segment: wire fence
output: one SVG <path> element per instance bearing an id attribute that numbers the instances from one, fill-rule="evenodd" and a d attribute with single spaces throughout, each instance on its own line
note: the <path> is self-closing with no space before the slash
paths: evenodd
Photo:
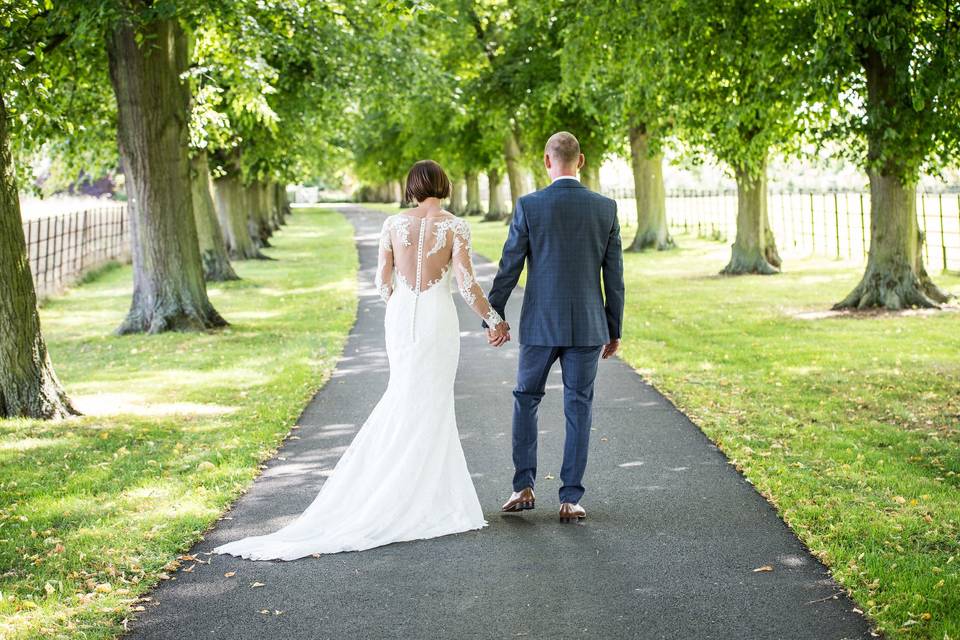
<path id="1" fill-rule="evenodd" d="M 840 259 L 865 260 L 870 245 L 870 193 L 854 192 L 769 192 L 768 197 L 768 217 L 780 251 L 786 255 L 799 256 L 816 254 Z M 693 234 L 725 241 L 734 239 L 736 232 L 737 196 L 735 190 L 727 191 L 672 191 L 667 194 L 666 203 L 668 224 L 672 232 Z M 925 239 L 923 250 L 926 266 L 932 270 L 960 270 L 960 193 L 917 193 L 917 219 Z M 605 192 L 617 200 L 621 218 L 626 225 L 636 225 L 636 205 L 631 188 Z"/>
<path id="2" fill-rule="evenodd" d="M 28 220 L 23 223 L 28 259 L 38 297 L 45 297 L 55 293 L 78 278 L 85 272 L 112 260 L 125 259 L 130 250 L 129 227 L 126 205 L 112 205 L 70 213 Z"/>

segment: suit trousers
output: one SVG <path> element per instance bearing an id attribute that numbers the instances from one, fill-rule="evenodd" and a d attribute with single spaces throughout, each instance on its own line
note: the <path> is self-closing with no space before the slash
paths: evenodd
<path id="1" fill-rule="evenodd" d="M 548 375 L 553 364 L 560 359 L 564 394 L 565 438 L 559 494 L 561 502 L 578 503 L 585 492 L 582 481 L 587 462 L 589 439 L 592 422 L 592 400 L 601 346 L 573 347 L 554 347 L 520 344 L 517 385 L 513 393 L 515 399 L 512 430 L 513 458 L 515 469 L 513 491 L 534 486 L 537 465 L 538 407 L 543 396 Z"/>

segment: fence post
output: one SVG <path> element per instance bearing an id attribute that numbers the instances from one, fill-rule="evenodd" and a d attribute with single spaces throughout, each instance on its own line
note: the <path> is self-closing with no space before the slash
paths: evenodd
<path id="1" fill-rule="evenodd" d="M 948 269 L 947 250 L 945 238 L 946 234 L 944 224 L 943 201 L 943 193 L 938 194 L 939 214 L 939 226 L 941 237 L 942 267 L 945 273 Z"/>
<path id="2" fill-rule="evenodd" d="M 810 203 L 811 225 L 810 229 L 811 231 L 811 254 L 814 254 L 816 249 L 815 242 L 815 197 L 813 191 L 810 194 Z"/>
<path id="3" fill-rule="evenodd" d="M 835 191 L 833 195 L 835 220 L 835 232 L 836 254 L 836 259 L 841 259 L 841 254 L 839 237 L 840 239 L 839 225 L 838 193 Z"/>
<path id="4" fill-rule="evenodd" d="M 848 259 L 852 259 L 852 242 L 850 224 L 850 215 L 849 192 L 844 192 L 845 218 L 845 223 L 847 239 L 847 255 Z"/>

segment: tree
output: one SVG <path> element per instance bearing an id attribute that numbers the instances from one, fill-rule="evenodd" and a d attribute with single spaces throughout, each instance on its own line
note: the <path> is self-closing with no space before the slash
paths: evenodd
<path id="1" fill-rule="evenodd" d="M 707 0 L 683 0 L 658 13 L 658 28 L 664 64 L 660 74 L 668 79 L 683 138 L 695 148 L 707 148 L 731 169 L 738 186 L 737 234 L 728 263 L 722 274 L 777 274 L 781 263 L 767 215 L 766 173 L 768 160 L 774 149 L 789 149 L 798 137 L 800 108 L 807 94 L 805 71 L 809 62 L 807 43 L 812 39 L 812 18 L 808 6 L 784 0 L 757 3 L 747 0 L 718 3 Z"/>
<path id="2" fill-rule="evenodd" d="M 816 79 L 845 98 L 837 120 L 821 132 L 823 137 L 841 141 L 846 154 L 866 170 L 870 181 L 871 203 L 870 251 L 862 281 L 834 308 L 843 309 L 935 307 L 950 297 L 933 283 L 924 266 L 921 249 L 923 238 L 916 219 L 916 184 L 921 170 L 935 171 L 960 156 L 960 21 L 960 5 L 954 0 L 938 3 L 921 0 L 817 0 Z"/>
<path id="3" fill-rule="evenodd" d="M 192 199 L 204 277 L 206 281 L 226 281 L 240 279 L 230 263 L 226 245 L 211 193 L 212 188 L 206 151 L 195 152 L 191 160 L 191 187 Z"/>
<path id="4" fill-rule="evenodd" d="M 64 110 L 51 96 L 50 90 L 56 77 L 45 64 L 50 53 L 68 40 L 67 35 L 52 35 L 48 22 L 49 10 L 37 2 L 0 0 L 0 14 L 5 22 L 0 33 L 0 90 L 0 417 L 60 418 L 77 413 L 56 377 L 41 330 L 36 293 L 29 264 L 22 224 L 17 180 L 18 170 L 11 151 L 11 128 L 20 135 L 22 146 L 59 126 Z M 22 117 L 22 112 L 43 114 L 31 119 Z M 13 107 L 8 107 L 7 95 L 14 97 Z M 84 91 L 78 91 L 78 97 L 84 97 Z"/>
<path id="5" fill-rule="evenodd" d="M 189 88 L 181 76 L 187 70 L 187 40 L 176 15 L 157 15 L 154 8 L 139 0 L 132 0 L 126 7 L 130 11 L 116 20 L 107 41 L 110 75 L 117 101 L 118 121 L 118 145 L 128 190 L 134 282 L 133 300 L 126 319 L 118 329 L 119 333 L 157 333 L 170 330 L 200 330 L 226 326 L 226 322 L 216 311 L 208 299 L 204 282 L 193 209 L 188 152 Z"/>
<path id="6" fill-rule="evenodd" d="M 627 251 L 662 250 L 673 248 L 675 243 L 669 232 L 666 214 L 666 192 L 663 180 L 664 147 L 673 128 L 672 98 L 663 77 L 663 53 L 659 51 L 658 12 L 662 8 L 656 3 L 624 3 L 612 0 L 577 3 L 575 14 L 567 22 L 563 38 L 568 45 L 563 48 L 564 82 L 575 91 L 604 95 L 603 107 L 607 116 L 628 136 L 627 150 L 633 173 L 637 214 L 637 231 Z"/>
<path id="7" fill-rule="evenodd" d="M 0 417 L 60 418 L 76 413 L 55 375 L 41 331 L 34 284 L 28 263 L 17 189 L 8 139 L 7 112 L 2 94 L 0 94 Z"/>

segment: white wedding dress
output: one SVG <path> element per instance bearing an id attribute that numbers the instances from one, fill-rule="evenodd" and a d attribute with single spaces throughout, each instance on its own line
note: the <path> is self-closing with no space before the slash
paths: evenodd
<path id="1" fill-rule="evenodd" d="M 362 550 L 401 541 L 425 539 L 481 528 L 486 525 L 460 444 L 454 409 L 454 381 L 458 365 L 460 342 L 458 317 L 452 295 L 454 280 L 464 300 L 492 327 L 503 320 L 491 307 L 474 277 L 469 224 L 446 212 L 440 216 L 424 218 L 401 213 L 388 217 L 381 231 L 376 287 L 386 303 L 385 340 L 390 369 L 387 389 L 309 507 L 292 523 L 269 535 L 250 537 L 218 547 L 213 551 L 256 560 L 278 559 L 290 560 L 310 555 Z"/>

